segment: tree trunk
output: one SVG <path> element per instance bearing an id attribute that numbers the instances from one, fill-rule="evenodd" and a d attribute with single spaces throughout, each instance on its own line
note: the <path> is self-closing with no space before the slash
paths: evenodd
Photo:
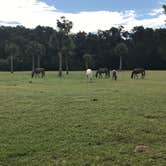
<path id="1" fill-rule="evenodd" d="M 120 56 L 120 59 L 119 70 L 122 70 L 122 56 Z"/>
<path id="2" fill-rule="evenodd" d="M 37 67 L 40 68 L 40 55 L 38 55 L 37 60 Z"/>
<path id="3" fill-rule="evenodd" d="M 88 69 L 88 62 L 85 62 L 85 68 Z"/>
<path id="4" fill-rule="evenodd" d="M 68 58 L 66 56 L 65 60 L 66 72 L 67 76 L 69 73 L 69 67 L 68 62 Z"/>
<path id="5" fill-rule="evenodd" d="M 32 72 L 34 72 L 35 68 L 35 59 L 33 54 L 32 59 Z"/>
<path id="6" fill-rule="evenodd" d="M 62 74 L 62 53 L 60 52 L 58 53 L 59 57 L 59 75 L 61 78 Z"/>
<path id="7" fill-rule="evenodd" d="M 13 64 L 13 55 L 11 55 L 11 60 L 10 58 L 11 62 L 11 73 L 15 72 L 14 71 Z"/>

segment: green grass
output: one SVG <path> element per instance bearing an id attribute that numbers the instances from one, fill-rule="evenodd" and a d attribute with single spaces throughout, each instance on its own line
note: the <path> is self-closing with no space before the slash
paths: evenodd
<path id="1" fill-rule="evenodd" d="M 46 72 L 46 79 L 30 79 L 30 72 L 17 72 L 13 74 L 2 72 L 0 74 L 0 166 L 59 166 L 63 165 L 88 166 L 94 165 L 105 166 L 166 166 L 166 71 L 147 71 L 147 77 L 143 80 L 130 80 L 130 72 L 124 72 L 118 73 L 118 81 L 107 79 L 100 80 L 94 79 L 92 83 L 88 83 L 84 72 L 73 72 L 68 76 L 64 75 L 63 78 L 58 78 L 56 72 Z M 134 153 L 134 147 L 142 144 L 153 148 L 149 153 Z"/>

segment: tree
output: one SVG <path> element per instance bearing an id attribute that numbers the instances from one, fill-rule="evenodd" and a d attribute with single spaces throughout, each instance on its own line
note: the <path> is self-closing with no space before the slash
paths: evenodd
<path id="1" fill-rule="evenodd" d="M 19 48 L 15 43 L 7 41 L 5 45 L 5 52 L 9 55 L 10 59 L 10 70 L 12 74 L 14 71 L 14 57 L 15 59 L 17 55 L 18 57 L 19 52 Z"/>
<path id="2" fill-rule="evenodd" d="M 166 5 L 163 5 L 164 12 L 166 15 Z"/>
<path id="3" fill-rule="evenodd" d="M 164 13 L 166 16 L 166 5 L 163 5 Z M 166 23 L 166 20 L 165 21 Z"/>
<path id="4" fill-rule="evenodd" d="M 62 31 L 66 34 L 68 35 L 73 26 L 73 23 L 65 18 L 66 17 L 62 16 L 59 21 L 59 18 L 57 21 L 57 27 L 58 27 L 60 31 Z"/>
<path id="5" fill-rule="evenodd" d="M 44 46 L 36 41 L 30 41 L 26 48 L 25 53 L 26 51 L 26 54 L 32 57 L 32 71 L 34 71 L 35 67 L 35 57 L 37 57 L 37 66 L 40 67 L 40 56 L 44 54 L 45 50 Z"/>
<path id="6" fill-rule="evenodd" d="M 120 58 L 119 66 L 119 70 L 122 70 L 122 58 L 128 53 L 128 49 L 125 43 L 120 43 L 115 47 L 115 51 L 114 49 L 116 56 L 117 54 Z"/>
<path id="7" fill-rule="evenodd" d="M 37 67 L 40 68 L 40 64 L 41 58 L 45 53 L 46 50 L 45 49 L 44 45 L 43 45 L 39 43 L 36 45 L 37 61 Z"/>
<path id="8" fill-rule="evenodd" d="M 73 40 L 70 36 L 67 36 L 65 42 L 64 49 L 63 49 L 65 57 L 65 64 L 66 70 L 66 74 L 69 74 L 69 60 L 73 53 L 73 51 L 75 47 Z"/>
<path id="9" fill-rule="evenodd" d="M 83 58 L 85 62 L 85 68 L 88 69 L 89 67 L 89 65 L 92 61 L 92 55 L 91 54 L 87 54 L 87 53 L 83 55 Z"/>
<path id="10" fill-rule="evenodd" d="M 49 43 L 50 47 L 55 51 L 57 52 L 59 60 L 59 74 L 58 74 L 61 78 L 62 74 L 62 60 L 63 56 L 62 55 L 65 48 L 64 47 L 65 39 L 66 37 L 63 31 L 56 32 L 56 31 L 50 36 Z"/>
<path id="11" fill-rule="evenodd" d="M 69 66 L 68 62 L 69 60 L 69 56 L 72 52 L 72 49 L 74 49 L 74 44 L 71 37 L 69 37 L 69 33 L 73 26 L 73 23 L 65 18 L 63 15 L 60 19 L 62 20 L 57 20 L 57 26 L 59 29 L 59 31 L 63 32 L 66 37 L 65 36 L 66 41 L 65 39 L 63 43 L 65 45 L 63 49 L 64 50 L 61 50 L 60 56 L 64 56 L 63 55 L 62 51 L 63 52 L 65 53 L 65 57 L 64 58 L 65 58 L 66 74 L 69 74 Z M 60 59 L 63 59 L 61 58 L 63 57 L 59 57 L 59 59 L 61 61 L 61 62 L 62 64 L 62 60 L 61 60 Z M 67 53 L 67 51 L 69 52 L 71 52 L 69 53 Z M 58 75 L 61 76 L 61 74 Z"/>

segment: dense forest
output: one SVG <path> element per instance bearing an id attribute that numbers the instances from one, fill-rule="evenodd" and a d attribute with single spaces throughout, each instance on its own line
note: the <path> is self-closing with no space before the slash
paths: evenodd
<path id="1" fill-rule="evenodd" d="M 43 67 L 47 70 L 59 70 L 59 59 L 61 56 L 62 70 L 83 70 L 88 67 L 95 69 L 99 67 L 108 67 L 111 69 L 119 69 L 119 64 L 121 69 L 131 69 L 137 67 L 143 67 L 146 69 L 166 69 L 166 29 L 162 28 L 158 29 L 139 27 L 134 27 L 132 31 L 128 32 L 121 26 L 118 28 L 112 27 L 108 30 L 103 31 L 101 30 L 95 33 L 78 32 L 76 35 L 69 32 L 72 27 L 71 21 L 65 35 L 61 33 L 64 27 L 60 27 L 64 21 L 64 17 L 62 23 L 58 20 L 57 24 L 62 30 L 56 30 L 50 27 L 37 26 L 35 29 L 29 29 L 22 26 L 12 27 L 0 26 L 0 71 L 6 71 L 15 70 L 19 71 L 26 70 L 32 70 L 36 67 Z"/>

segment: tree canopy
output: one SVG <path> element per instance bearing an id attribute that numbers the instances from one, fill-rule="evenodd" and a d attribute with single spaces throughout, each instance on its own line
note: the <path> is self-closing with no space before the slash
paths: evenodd
<path id="1" fill-rule="evenodd" d="M 102 31 L 100 30 L 96 33 L 91 33 L 79 32 L 75 34 L 70 34 L 69 31 L 73 26 L 71 22 L 62 18 L 61 23 L 59 19 L 60 28 L 62 25 L 62 29 L 58 31 L 50 27 L 38 26 L 33 29 L 29 29 L 22 26 L 10 27 L 0 26 L 0 70 L 9 70 L 10 64 L 9 58 L 10 54 L 5 48 L 6 42 L 12 43 L 16 45 L 19 49 L 19 53 L 14 57 L 18 57 L 14 61 L 14 66 L 15 70 L 31 70 L 32 64 L 32 55 L 36 56 L 41 53 L 36 50 L 43 50 L 41 49 L 32 48 L 27 54 L 28 47 L 31 47 L 31 42 L 39 43 L 44 49 L 44 55 L 40 56 L 40 65 L 48 70 L 59 70 L 59 57 L 58 53 L 60 49 L 63 55 L 63 59 L 67 58 L 67 65 L 70 61 L 70 70 L 85 70 L 85 64 L 84 55 L 87 53 L 93 56 L 93 62 L 91 67 L 94 69 L 101 67 L 108 67 L 111 69 L 119 69 L 119 58 L 115 51 L 115 47 L 121 43 L 123 43 L 126 45 L 128 52 L 123 59 L 123 69 L 130 69 L 136 67 L 143 67 L 149 69 L 166 69 L 166 52 L 165 48 L 166 38 L 166 28 L 151 29 L 153 28 L 145 28 L 141 26 L 133 28 L 133 31 L 129 32 L 125 31 L 122 27 L 113 27 L 108 30 Z M 62 63 L 62 68 L 66 68 L 66 62 L 65 59 Z M 70 26 L 68 28 L 64 27 L 64 23 L 66 23 Z"/>

